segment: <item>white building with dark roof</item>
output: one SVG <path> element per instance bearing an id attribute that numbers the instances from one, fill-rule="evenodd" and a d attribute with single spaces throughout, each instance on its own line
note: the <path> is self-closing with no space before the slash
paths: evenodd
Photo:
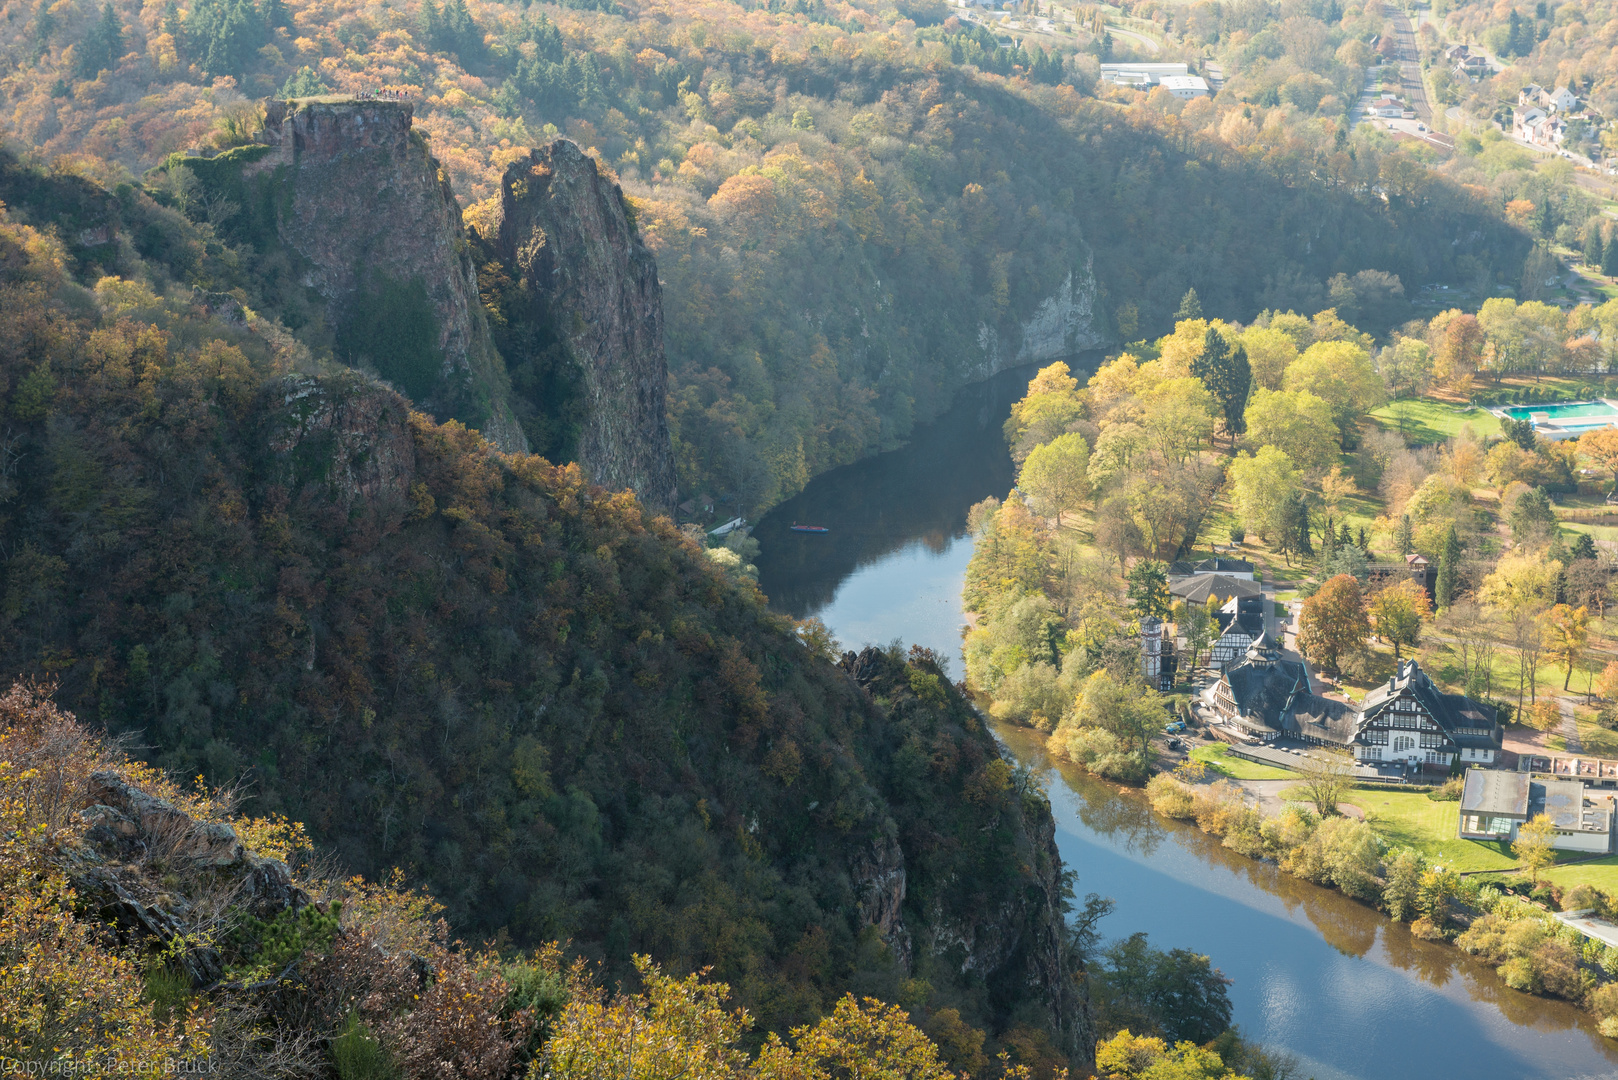
<path id="1" fill-rule="evenodd" d="M 1177 561 L 1169 565 L 1167 576 L 1171 581 L 1200 574 L 1215 574 L 1230 578 L 1251 581 L 1256 580 L 1253 563 L 1243 560 L 1213 557 L 1194 562 Z"/>
<path id="2" fill-rule="evenodd" d="M 1342 748 L 1362 762 L 1400 763 L 1445 770 L 1458 760 L 1465 764 L 1493 765 L 1502 750 L 1503 729 L 1497 722 L 1493 707 L 1459 694 L 1443 693 L 1412 659 L 1400 663 L 1397 673 L 1358 704 L 1313 695 L 1302 663 L 1280 659 L 1269 639 L 1261 637 L 1251 645 L 1244 660 L 1224 670 L 1212 696 L 1216 716 L 1227 726 L 1264 743 L 1286 735 L 1305 742 Z"/>
<path id="3" fill-rule="evenodd" d="M 1211 647 L 1210 665 L 1219 671 L 1243 661 L 1253 642 L 1264 634 L 1264 609 L 1269 599 L 1261 595 L 1233 597 L 1220 607 L 1215 616 L 1221 632 Z"/>

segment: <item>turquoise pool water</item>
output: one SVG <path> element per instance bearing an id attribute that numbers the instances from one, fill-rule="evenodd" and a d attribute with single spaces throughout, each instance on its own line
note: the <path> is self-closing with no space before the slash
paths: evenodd
<path id="1" fill-rule="evenodd" d="M 1544 414 L 1549 421 L 1559 423 L 1564 420 L 1591 419 L 1598 418 L 1607 421 L 1618 420 L 1618 410 L 1602 401 L 1515 406 L 1501 410 L 1512 419 L 1527 419 L 1536 413 Z"/>

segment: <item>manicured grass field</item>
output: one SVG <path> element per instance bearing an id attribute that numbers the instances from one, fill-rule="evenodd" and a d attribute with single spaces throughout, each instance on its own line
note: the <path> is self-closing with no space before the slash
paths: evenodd
<path id="1" fill-rule="evenodd" d="M 1609 892 L 1618 891 L 1618 856 L 1608 856 L 1591 862 L 1548 869 L 1541 876 L 1565 889 L 1581 884 L 1589 884 Z"/>
<path id="2" fill-rule="evenodd" d="M 1370 826 L 1392 846 L 1408 846 L 1424 854 L 1429 860 L 1442 862 L 1461 872 L 1490 871 L 1511 872 L 1518 866 L 1509 844 L 1459 839 L 1457 835 L 1458 801 L 1439 802 L 1428 799 L 1424 793 L 1375 790 L 1356 788 L 1347 801 L 1365 810 Z M 1618 856 L 1544 871 L 1544 877 L 1564 887 L 1586 882 L 1608 890 L 1618 890 Z M 1559 862 L 1583 858 L 1579 852 L 1558 852 Z"/>
<path id="3" fill-rule="evenodd" d="M 1375 790 L 1355 788 L 1346 800 L 1366 811 L 1368 824 L 1392 846 L 1409 846 L 1434 861 L 1441 861 L 1460 871 L 1509 870 L 1516 868 L 1516 861 L 1506 844 L 1464 840 L 1457 837 L 1459 802 L 1439 802 L 1429 799 L 1425 793 Z"/>
<path id="4" fill-rule="evenodd" d="M 1389 403 L 1370 414 L 1389 429 L 1405 432 L 1408 438 L 1421 443 L 1435 443 L 1458 434 L 1463 426 L 1470 424 L 1479 436 L 1499 435 L 1499 420 L 1485 410 L 1463 405 L 1457 406 L 1426 399 L 1406 399 Z"/>
<path id="5" fill-rule="evenodd" d="M 1210 770 L 1234 779 L 1247 780 L 1292 779 L 1298 775 L 1293 771 L 1260 764 L 1229 755 L 1229 747 L 1223 744 L 1196 747 L 1192 751 L 1192 757 L 1207 764 Z"/>

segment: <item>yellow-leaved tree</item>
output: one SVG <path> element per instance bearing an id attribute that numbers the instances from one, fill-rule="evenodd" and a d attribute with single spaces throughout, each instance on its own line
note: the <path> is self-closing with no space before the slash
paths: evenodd
<path id="1" fill-rule="evenodd" d="M 665 974 L 646 956 L 633 958 L 645 988 L 641 993 L 609 995 L 585 983 L 578 967 L 570 975 L 571 999 L 557 1020 L 546 1048 L 529 1069 L 528 1080 L 595 1080 L 604 1076 L 631 1080 L 813 1080 L 951 1080 L 953 1075 L 928 1037 L 910 1023 L 905 1010 L 868 998 L 862 1003 L 847 995 L 818 1023 L 793 1029 L 787 1041 L 772 1033 L 754 1060 L 736 1044 L 753 1023 L 745 1009 L 727 1009 L 728 984 L 704 981 L 699 973 L 678 980 Z M 1013 1068 L 1008 1075 L 1026 1076 L 1026 1069 Z"/>

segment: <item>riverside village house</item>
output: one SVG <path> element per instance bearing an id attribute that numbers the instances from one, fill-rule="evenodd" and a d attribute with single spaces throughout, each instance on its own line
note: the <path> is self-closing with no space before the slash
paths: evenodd
<path id="1" fill-rule="evenodd" d="M 1225 669 L 1213 689 L 1212 702 L 1218 723 L 1253 742 L 1267 743 L 1284 736 L 1310 743 L 1347 749 L 1360 762 L 1406 763 L 1432 770 L 1448 770 L 1457 758 L 1464 765 L 1490 765 L 1499 758 L 1504 730 L 1498 723 L 1493 707 L 1461 695 L 1441 692 L 1414 660 L 1403 660 L 1387 683 L 1370 692 L 1359 705 L 1313 695 L 1302 663 L 1282 659 L 1266 634 L 1251 643 L 1243 660 Z"/>

